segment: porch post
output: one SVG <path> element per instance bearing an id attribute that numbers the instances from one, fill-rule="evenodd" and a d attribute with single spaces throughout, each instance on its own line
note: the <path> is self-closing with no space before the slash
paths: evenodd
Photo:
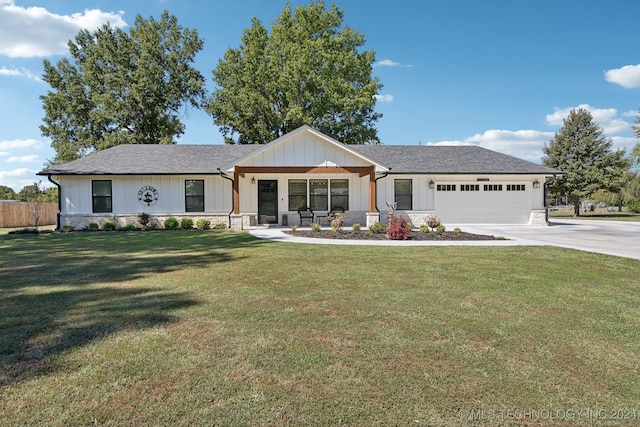
<path id="1" fill-rule="evenodd" d="M 240 204 L 239 189 L 239 181 L 240 175 L 238 171 L 238 170 L 237 166 L 234 171 L 233 192 L 233 203 L 234 211 L 233 209 L 234 214 L 238 215 L 240 213 L 240 209 L 239 204 Z"/>
<path id="2" fill-rule="evenodd" d="M 376 207 L 376 192 L 375 170 L 374 166 L 371 165 L 369 175 L 370 178 L 369 183 L 369 213 L 373 213 L 377 212 Z"/>

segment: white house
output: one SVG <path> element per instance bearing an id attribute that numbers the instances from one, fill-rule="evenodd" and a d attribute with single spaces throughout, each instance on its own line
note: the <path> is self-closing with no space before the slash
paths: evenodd
<path id="1" fill-rule="evenodd" d="M 346 145 L 306 125 L 265 145 L 121 145 L 39 172 L 60 188 L 59 228 L 69 224 L 79 228 L 91 222 L 115 221 L 121 225 L 136 223 L 139 212 L 149 213 L 160 225 L 168 217 L 205 218 L 238 229 L 257 224 L 293 225 L 299 223 L 298 207 L 309 207 L 314 213 L 314 221 L 325 221 L 327 213 L 338 206 L 344 209 L 346 223 L 372 224 L 386 219 L 387 202 L 396 202 L 398 214 L 406 216 L 416 226 L 423 224 L 427 215 L 436 214 L 446 226 L 485 223 L 547 225 L 544 181 L 563 172 L 475 146 Z"/>

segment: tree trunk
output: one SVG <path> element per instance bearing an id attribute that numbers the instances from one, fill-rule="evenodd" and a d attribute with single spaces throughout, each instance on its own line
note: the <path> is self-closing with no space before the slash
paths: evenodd
<path id="1" fill-rule="evenodd" d="M 576 201 L 575 203 L 574 201 L 574 217 L 580 216 L 580 201 Z"/>

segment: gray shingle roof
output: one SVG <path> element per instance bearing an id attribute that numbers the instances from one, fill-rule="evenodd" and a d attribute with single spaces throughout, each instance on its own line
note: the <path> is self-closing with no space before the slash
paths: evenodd
<path id="1" fill-rule="evenodd" d="M 443 174 L 494 174 L 498 173 L 513 174 L 549 174 L 560 173 L 560 171 L 538 164 L 500 153 L 477 146 L 405 146 L 383 145 L 359 145 L 351 146 L 354 150 L 391 168 L 391 173 L 420 173 Z"/>
<path id="2" fill-rule="evenodd" d="M 257 148 L 250 145 L 155 145 L 133 144 L 116 146 L 61 165 L 52 167 L 39 173 L 43 175 L 52 174 L 69 175 L 83 174 L 100 175 L 104 174 L 115 175 L 200 174 L 219 174 L 217 168 L 242 156 Z"/>
<path id="3" fill-rule="evenodd" d="M 98 152 L 71 162 L 40 171 L 40 175 L 56 174 L 63 175 L 144 175 L 175 174 L 219 174 L 218 168 L 234 161 L 256 149 L 255 145 L 137 145 L 122 145 Z M 391 173 L 472 174 L 553 174 L 559 171 L 537 164 L 476 146 L 410 146 L 388 145 L 356 145 L 349 148 L 391 169 Z"/>

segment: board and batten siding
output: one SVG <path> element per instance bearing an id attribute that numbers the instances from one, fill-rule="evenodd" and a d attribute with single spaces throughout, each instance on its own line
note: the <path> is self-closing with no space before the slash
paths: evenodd
<path id="1" fill-rule="evenodd" d="M 205 213 L 227 213 L 231 210 L 232 204 L 231 183 L 218 175 L 201 175 L 137 176 L 131 175 L 85 176 L 60 176 L 61 190 L 61 214 L 92 214 L 92 180 L 112 180 L 112 200 L 113 214 L 133 214 L 144 212 L 151 214 L 177 214 L 185 212 L 185 180 L 197 179 L 204 180 L 205 202 Z M 148 206 L 138 201 L 138 191 L 145 186 L 152 186 L 158 191 L 158 200 L 153 206 Z"/>
<path id="2" fill-rule="evenodd" d="M 238 166 L 266 166 L 270 167 L 305 166 L 313 166 L 324 165 L 328 162 L 338 166 L 371 166 L 369 163 L 346 150 L 332 144 L 314 135 L 307 133 L 302 133 L 262 151 L 239 163 Z"/>

